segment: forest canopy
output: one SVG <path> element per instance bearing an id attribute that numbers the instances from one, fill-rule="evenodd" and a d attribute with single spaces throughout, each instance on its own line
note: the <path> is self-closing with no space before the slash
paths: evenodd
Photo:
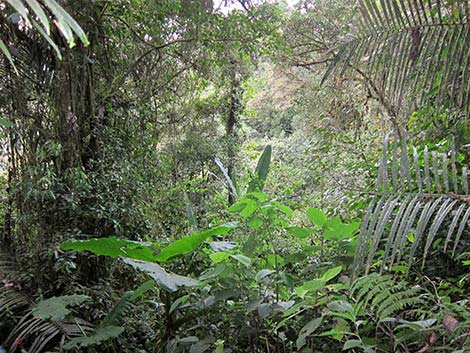
<path id="1" fill-rule="evenodd" d="M 167 0 L 153 1 L 131 0 L 2 0 L 0 8 L 0 352 L 34 353 L 69 352 L 209 353 L 438 352 L 464 353 L 470 351 L 470 197 L 468 184 L 470 148 L 470 0 Z"/>

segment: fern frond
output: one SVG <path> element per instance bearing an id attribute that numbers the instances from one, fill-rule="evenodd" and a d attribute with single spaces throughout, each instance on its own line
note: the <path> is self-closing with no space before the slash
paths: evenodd
<path id="1" fill-rule="evenodd" d="M 152 280 L 148 280 L 142 284 L 134 290 L 125 292 L 124 294 L 117 304 L 113 308 L 102 323 L 101 326 L 112 325 L 118 325 L 121 321 L 125 315 L 127 315 L 132 308 L 134 301 L 139 298 L 147 292 L 155 287 L 156 282 Z"/>
<path id="2" fill-rule="evenodd" d="M 124 317 L 131 311 L 133 305 L 132 302 L 132 292 L 129 291 L 125 293 L 119 301 L 113 308 L 109 313 L 105 319 L 102 324 L 103 326 L 110 325 L 115 325 L 119 324 Z"/>
<path id="3" fill-rule="evenodd" d="M 421 290 L 419 287 L 410 287 L 406 282 L 400 281 L 394 281 L 391 276 L 374 273 L 357 279 L 351 287 L 351 296 L 361 308 L 372 313 L 377 320 L 380 321 L 404 310 L 422 303 L 422 299 L 420 298 Z"/>

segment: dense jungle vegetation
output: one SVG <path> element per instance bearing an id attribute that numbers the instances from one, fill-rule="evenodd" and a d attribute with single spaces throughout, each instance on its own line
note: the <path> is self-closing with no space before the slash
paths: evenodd
<path id="1" fill-rule="evenodd" d="M 383 353 L 470 352 L 470 197 L 468 184 L 470 151 L 470 0 L 157 0 L 0 0 L 0 352 L 33 353 L 59 352 L 190 353 L 319 353 L 348 352 Z"/>

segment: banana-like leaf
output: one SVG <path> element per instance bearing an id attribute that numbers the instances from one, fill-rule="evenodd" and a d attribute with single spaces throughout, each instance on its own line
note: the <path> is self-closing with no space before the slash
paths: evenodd
<path id="1" fill-rule="evenodd" d="M 264 150 L 258 161 L 255 171 L 253 180 L 249 184 L 247 192 L 262 191 L 268 175 L 270 163 L 271 161 L 272 149 L 271 145 L 267 145 Z"/>

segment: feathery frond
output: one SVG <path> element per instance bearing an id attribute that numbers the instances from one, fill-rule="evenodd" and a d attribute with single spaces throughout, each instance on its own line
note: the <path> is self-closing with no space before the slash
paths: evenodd
<path id="1" fill-rule="evenodd" d="M 445 112 L 455 117 L 470 116 L 470 19 L 469 0 L 458 0 L 447 2 L 436 0 L 425 1 L 421 0 L 358 0 L 358 10 L 361 14 L 361 21 L 353 26 L 354 34 L 343 42 L 337 49 L 337 53 L 324 78 L 332 74 L 341 74 L 349 67 L 361 71 L 388 100 L 389 104 L 396 113 L 409 113 L 418 107 L 433 106 L 436 113 Z"/>
<path id="2" fill-rule="evenodd" d="M 26 340 L 31 340 L 31 345 L 28 351 L 30 353 L 38 353 L 43 352 L 48 345 L 59 343 L 72 338 L 84 336 L 87 332 L 91 332 L 92 328 L 91 324 L 83 320 L 73 317 L 68 317 L 61 320 L 44 320 L 37 318 L 29 311 L 18 323 L 6 340 L 6 345 L 12 352 L 16 350 L 19 342 Z M 16 339 L 21 338 L 21 340 Z"/>
<path id="3" fill-rule="evenodd" d="M 465 232 L 470 215 L 470 196 L 468 196 L 467 169 L 463 168 L 459 172 L 457 167 L 455 146 L 447 153 L 431 151 L 426 146 L 419 154 L 416 148 L 408 148 L 406 141 L 393 142 L 392 152 L 387 137 L 384 144 L 384 151 L 379 167 L 377 182 L 377 192 L 372 198 L 369 208 L 364 215 L 354 263 L 354 275 L 358 275 L 365 264 L 365 274 L 370 271 L 379 252 L 380 252 L 380 271 L 388 269 L 400 262 L 406 262 L 410 268 L 420 257 L 422 268 L 433 249 L 436 240 L 441 239 L 440 247 L 443 252 L 451 251 L 454 256 Z"/>
<path id="4" fill-rule="evenodd" d="M 379 322 L 406 308 L 422 303 L 420 296 L 421 289 L 418 287 L 411 287 L 406 283 L 402 281 L 394 281 L 391 276 L 374 273 L 357 279 L 351 287 L 351 296 L 358 304 L 363 309 L 372 312 Z"/>
<path id="5" fill-rule="evenodd" d="M 1 8 L 1 12 L 5 12 L 4 16 L 0 13 L 0 29 L 4 18 L 7 15 L 16 14 L 17 16 L 9 17 L 11 22 L 17 26 L 29 30 L 33 29 L 43 37 L 50 47 L 53 48 L 58 58 L 61 59 L 62 55 L 60 49 L 51 37 L 50 24 L 54 23 L 70 47 L 75 46 L 75 35 L 86 47 L 89 43 L 87 36 L 78 23 L 54 0 L 45 0 L 41 3 L 36 0 L 6 0 L 6 6 Z M 15 58 L 12 54 L 14 48 L 10 48 L 13 44 L 8 35 L 10 31 L 5 31 L 5 36 L 0 36 L 0 51 L 12 66 L 15 72 L 19 75 Z"/>

